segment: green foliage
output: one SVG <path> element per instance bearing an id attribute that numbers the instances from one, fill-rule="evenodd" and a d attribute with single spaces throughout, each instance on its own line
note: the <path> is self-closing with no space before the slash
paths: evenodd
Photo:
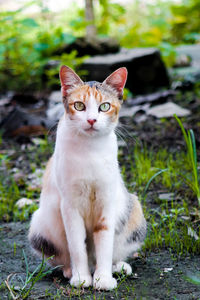
<path id="1" fill-rule="evenodd" d="M 60 82 L 58 74 L 59 74 L 59 70 L 62 64 L 66 65 L 72 68 L 74 68 L 75 65 L 80 65 L 85 60 L 86 56 L 82 57 L 77 57 L 77 51 L 75 50 L 69 54 L 63 53 L 62 55 L 58 56 L 54 56 L 52 57 L 52 61 L 55 61 L 55 68 L 51 68 L 45 71 L 45 75 L 46 74 L 48 79 L 48 83 L 47 83 L 50 87 L 56 84 L 59 85 L 59 81 Z M 79 75 L 81 76 L 87 74 L 83 71 L 79 71 Z M 58 64 L 56 64 L 59 60 L 61 62 Z"/>
<path id="2" fill-rule="evenodd" d="M 145 215 L 149 225 L 149 229 L 143 250 L 148 251 L 163 248 L 169 248 L 175 253 L 179 255 L 183 255 L 187 253 L 199 253 L 200 249 L 200 243 L 198 223 L 199 221 L 199 214 L 197 209 L 192 201 L 195 191 L 188 184 L 188 180 L 194 180 L 191 170 L 192 165 L 191 157 L 189 158 L 188 154 L 183 151 L 176 153 L 171 153 L 166 149 L 153 150 L 146 147 L 137 145 L 132 153 L 126 156 L 123 153 L 122 158 L 119 154 L 119 160 L 122 165 L 122 173 L 129 188 L 132 192 L 136 192 L 144 203 L 143 206 L 145 211 Z M 158 193 L 164 193 L 173 195 L 168 199 L 160 199 Z"/>
<path id="3" fill-rule="evenodd" d="M 177 2 L 172 4 L 171 7 L 172 16 L 170 20 L 171 26 L 171 42 L 176 43 L 192 43 L 199 42 L 200 40 L 200 4 L 199 0 L 185 0 L 187 1 Z"/>
<path id="4" fill-rule="evenodd" d="M 24 11 L 27 6 L 15 11 L 1 12 L 0 15 L 0 34 L 1 38 L 0 53 L 0 91 L 13 90 L 22 92 L 38 90 L 45 88 L 44 84 L 42 80 L 46 70 L 45 66 L 49 60 L 56 60 L 62 63 L 71 61 L 70 65 L 74 68 L 83 61 L 76 59 L 76 54 L 75 52 L 55 57 L 54 52 L 64 45 L 72 43 L 76 38 L 70 31 L 70 29 L 66 30 L 64 28 L 60 23 L 56 25 L 56 20 L 54 20 L 53 15 L 49 15 L 49 11 L 43 12 L 42 10 L 38 17 L 27 17 Z M 28 5 L 31 5 L 35 2 L 32 2 Z"/>
<path id="5" fill-rule="evenodd" d="M 79 66 L 83 60 L 78 58 L 75 51 L 61 55 L 55 55 L 56 51 L 65 45 L 70 44 L 75 41 L 76 37 L 85 35 L 87 23 L 85 20 L 85 11 L 74 3 L 68 10 L 57 14 L 51 12 L 44 6 L 42 1 L 37 0 L 28 3 L 21 8 L 15 11 L 0 12 L 0 35 L 1 39 L 0 52 L 0 91 L 13 90 L 22 92 L 39 90 L 45 87 L 43 80 L 44 74 L 49 81 L 47 87 L 58 82 L 58 69 L 59 63 L 66 63 L 75 68 Z M 128 5 L 111 2 L 107 0 L 100 0 L 95 7 L 95 11 L 97 31 L 99 36 L 111 36 L 117 38 L 122 47 L 132 48 L 135 47 L 148 47 L 155 46 L 160 49 L 164 60 L 168 66 L 173 65 L 176 57 L 176 53 L 174 45 L 182 43 L 194 43 L 200 41 L 200 16 L 199 18 L 200 5 L 198 0 L 189 0 L 176 3 L 170 1 L 166 2 L 158 0 L 154 3 L 145 3 L 138 1 Z M 26 8 L 32 5 L 36 5 L 40 8 L 40 12 L 30 17 L 26 12 Z M 49 60 L 56 62 L 51 69 L 46 69 L 46 65 Z"/>
<path id="6" fill-rule="evenodd" d="M 195 138 L 193 130 L 191 129 L 186 132 L 180 119 L 175 115 L 175 119 L 176 119 L 180 127 L 184 137 L 187 149 L 187 157 L 188 163 L 190 167 L 191 171 L 191 176 L 186 176 L 185 178 L 186 182 L 188 185 L 193 191 L 197 198 L 199 206 L 200 206 L 200 181 L 198 171 L 197 154 Z"/>
<path id="7" fill-rule="evenodd" d="M 36 282 L 40 280 L 47 275 L 52 273 L 55 269 L 59 267 L 59 266 L 46 270 L 47 266 L 47 262 L 53 257 L 50 257 L 46 259 L 44 259 L 44 254 L 42 260 L 42 261 L 36 268 L 33 272 L 30 272 L 28 263 L 27 258 L 24 251 L 23 250 L 23 254 L 26 268 L 26 275 L 24 280 L 22 276 L 19 276 L 21 275 L 15 276 L 18 274 L 13 274 L 9 275 L 6 281 L 5 280 L 6 285 L 9 290 L 10 294 L 11 295 L 13 299 L 27 299 L 31 292 Z M 17 288 L 15 281 L 19 281 L 17 283 Z"/>
<path id="8" fill-rule="evenodd" d="M 200 249 L 199 228 L 195 229 L 191 228 L 191 223 L 188 203 L 184 202 L 180 204 L 173 201 L 170 203 L 166 202 L 160 204 L 160 209 L 150 209 L 149 213 L 147 217 L 148 222 L 149 226 L 149 232 L 147 236 L 143 250 L 150 251 L 160 248 L 169 248 L 175 253 L 180 256 L 189 253 L 199 253 Z M 151 218 L 148 216 L 151 215 Z"/>
<path id="9" fill-rule="evenodd" d="M 198 274 L 193 275 L 195 274 L 188 274 L 185 278 L 186 280 L 193 284 L 200 285 L 200 273 L 196 273 Z"/>
<path id="10" fill-rule="evenodd" d="M 32 138 L 32 144 L 22 151 L 18 145 L 12 145 L 13 150 L 11 153 L 9 150 L 2 154 L 0 152 L 0 168 L 1 172 L 0 177 L 0 220 L 7 222 L 14 220 L 15 221 L 24 221 L 29 219 L 33 212 L 38 208 L 38 203 L 35 201 L 39 198 L 41 187 L 34 184 L 34 180 L 41 184 L 41 177 L 47 161 L 50 155 L 53 151 L 53 144 L 51 140 L 47 136 L 44 138 Z M 26 198 L 34 200 L 32 205 L 26 205 L 20 209 L 15 203 L 22 198 Z M 21 163 L 20 170 L 17 168 L 13 168 L 13 164 L 15 167 L 16 161 L 16 153 L 21 156 L 21 160 L 25 163 Z M 15 175 L 18 175 L 18 173 L 23 175 L 21 179 L 16 179 Z M 30 179 L 27 178 L 31 175 Z"/>
<path id="11" fill-rule="evenodd" d="M 164 60 L 168 66 L 172 66 L 174 64 L 176 56 L 175 45 L 182 43 L 194 43 L 200 41 L 200 18 L 199 14 L 200 8 L 199 0 L 189 0 L 176 3 L 172 1 L 165 2 L 158 0 L 153 3 L 134 1 L 134 3 L 126 5 L 112 3 L 107 0 L 100 0 L 100 9 L 97 8 L 97 27 L 99 35 L 111 35 L 119 40 L 121 46 L 128 48 L 139 47 L 148 47 L 155 46 L 160 49 Z"/>

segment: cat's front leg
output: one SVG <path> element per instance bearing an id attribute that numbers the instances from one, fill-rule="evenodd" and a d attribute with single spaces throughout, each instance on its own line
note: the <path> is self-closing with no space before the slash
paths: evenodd
<path id="1" fill-rule="evenodd" d="M 70 255 L 72 272 L 72 276 L 70 280 L 70 284 L 76 287 L 81 286 L 87 287 L 92 285 L 92 278 L 89 270 L 88 263 L 88 259 L 86 246 L 85 242 L 86 236 L 86 232 L 85 228 L 84 221 L 78 210 L 78 209 L 71 207 L 64 199 L 62 202 L 61 209 L 63 221 L 66 233 L 68 244 Z"/>
<path id="2" fill-rule="evenodd" d="M 101 218 L 94 228 L 94 234 L 93 232 L 95 246 L 96 256 L 96 269 L 93 278 L 93 285 L 96 289 L 109 290 L 116 288 L 117 284 L 116 279 L 112 277 L 112 263 L 113 251 L 114 229 L 114 221 L 115 217 L 114 213 L 114 209 L 112 205 L 108 205 L 106 209 L 103 210 Z"/>

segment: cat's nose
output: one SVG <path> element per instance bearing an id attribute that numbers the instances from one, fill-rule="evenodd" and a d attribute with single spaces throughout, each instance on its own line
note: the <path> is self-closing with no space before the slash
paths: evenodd
<path id="1" fill-rule="evenodd" d="M 93 124 L 98 120 L 94 119 L 88 119 L 87 121 L 91 126 L 95 125 Z"/>

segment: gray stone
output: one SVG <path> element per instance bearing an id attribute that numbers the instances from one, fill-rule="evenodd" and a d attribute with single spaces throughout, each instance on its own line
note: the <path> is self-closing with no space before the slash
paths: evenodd
<path id="1" fill-rule="evenodd" d="M 161 200 L 163 200 L 172 201 L 174 197 L 174 193 L 163 193 L 159 194 L 158 198 Z"/>
<path id="2" fill-rule="evenodd" d="M 26 206 L 27 204 L 28 206 L 33 204 L 34 203 L 33 200 L 26 198 L 22 198 L 18 200 L 15 205 L 19 208 L 21 209 L 22 208 Z"/>
<path id="3" fill-rule="evenodd" d="M 47 118 L 52 122 L 56 123 L 60 118 L 63 114 L 64 112 L 64 108 L 62 100 L 62 96 L 61 91 L 54 91 L 49 95 L 48 100 L 49 98 L 49 103 L 48 108 L 46 112 Z"/>
<path id="4" fill-rule="evenodd" d="M 189 55 L 187 56 L 191 57 L 191 66 L 198 70 L 200 69 L 200 44 L 196 44 L 194 45 L 183 45 L 176 48 L 178 55 Z"/>
<path id="5" fill-rule="evenodd" d="M 48 98 L 51 104 L 52 102 L 53 104 L 56 103 L 62 103 L 62 98 L 61 91 L 53 91 L 49 96 Z"/>
<path id="6" fill-rule="evenodd" d="M 64 112 L 64 108 L 63 103 L 60 103 L 56 104 L 52 106 L 50 106 L 47 110 L 46 114 L 48 118 L 49 119 L 54 122 L 58 121 L 60 119 Z"/>
<path id="7" fill-rule="evenodd" d="M 170 72 L 173 79 L 172 87 L 175 88 L 185 88 L 186 90 L 194 85 L 195 83 L 200 81 L 200 44 L 195 44 L 197 45 L 186 45 L 180 46 L 176 48 L 178 58 L 183 56 L 183 55 L 187 56 L 191 59 L 190 64 L 190 66 L 186 67 L 180 67 L 171 69 Z"/>
<path id="8" fill-rule="evenodd" d="M 163 62 L 161 58 L 159 50 L 155 48 L 137 48 L 135 49 L 121 49 L 121 51 L 115 54 L 101 55 L 95 56 L 90 58 L 86 60 L 82 66 L 82 69 L 88 71 L 88 76 L 84 79 L 89 80 L 96 80 L 101 82 L 109 75 L 115 70 L 120 67 L 126 67 L 128 70 L 128 77 L 126 86 L 129 90 L 135 94 L 142 94 L 151 93 L 163 87 L 169 87 L 169 79 L 167 71 Z"/>
<path id="9" fill-rule="evenodd" d="M 159 118 L 164 118 L 171 117 L 175 114 L 179 117 L 188 116 L 191 112 L 187 109 L 183 108 L 172 102 L 167 102 L 167 103 L 151 107 L 147 112 L 147 115 L 151 115 L 156 117 Z"/>
<path id="10" fill-rule="evenodd" d="M 146 112 L 148 109 L 150 105 L 148 104 L 144 104 L 146 105 L 139 105 L 130 107 L 124 106 L 122 106 L 121 109 L 119 113 L 119 117 L 131 117 L 135 115 L 138 111 L 142 111 Z"/>

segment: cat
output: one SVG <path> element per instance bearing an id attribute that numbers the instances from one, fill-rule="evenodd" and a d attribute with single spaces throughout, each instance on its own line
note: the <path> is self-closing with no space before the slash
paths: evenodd
<path id="1" fill-rule="evenodd" d="M 29 241 L 36 253 L 40 255 L 44 253 L 45 257 L 52 257 L 49 262 L 54 266 L 61 265 L 64 277 L 69 278 L 71 285 L 77 287 L 81 285 L 87 287 L 92 286 L 97 289 L 108 290 L 116 288 L 117 282 L 112 274 L 123 270 L 128 275 L 132 273 L 131 266 L 124 261 L 140 248 L 145 238 L 146 232 L 146 223 L 141 206 L 136 195 L 128 193 L 121 176 L 117 158 L 117 139 L 115 133 L 123 95 L 123 90 L 127 77 L 127 70 L 123 67 L 116 70 L 101 83 L 94 81 L 84 83 L 72 69 L 63 65 L 60 70 L 61 89 L 65 111 L 63 116 L 59 121 L 54 152 L 47 165 L 43 180 L 39 209 L 32 216 L 29 233 Z"/>

